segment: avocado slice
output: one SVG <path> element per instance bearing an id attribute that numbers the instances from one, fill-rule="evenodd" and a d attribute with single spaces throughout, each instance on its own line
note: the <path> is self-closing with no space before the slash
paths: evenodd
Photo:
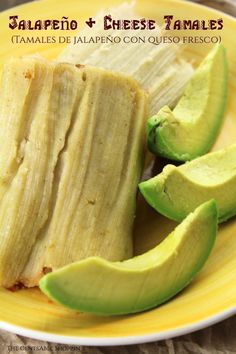
<path id="1" fill-rule="evenodd" d="M 199 205 L 208 200 L 214 198 L 218 208 L 219 218 L 219 222 L 225 221 L 236 214 L 236 143 L 226 148 L 215 152 L 209 153 L 192 161 L 177 167 L 173 165 L 166 165 L 161 173 L 150 179 L 139 184 L 139 188 L 146 201 L 157 211 L 171 219 L 180 222 L 192 211 Z"/>
<path id="2" fill-rule="evenodd" d="M 186 286 L 200 270 L 206 261 L 213 246 L 217 231 L 217 210 L 215 201 L 211 200 L 200 206 L 170 233 L 166 239 L 153 249 L 140 256 L 121 262 L 111 262 L 99 257 L 91 257 L 81 261 L 73 263 L 46 275 L 40 281 L 40 288 L 47 296 L 56 302 L 72 309 L 97 314 L 107 314 L 112 315 L 134 313 L 149 309 L 161 304 L 171 298 Z"/>
<path id="3" fill-rule="evenodd" d="M 225 50 L 222 44 L 214 46 L 214 47 L 196 70 L 188 84 L 183 95 L 176 106 L 172 111 L 168 106 L 164 106 L 158 113 L 147 120 L 147 131 L 148 147 L 152 153 L 168 158 L 172 160 L 183 161 L 191 160 L 208 152 L 215 140 L 222 122 L 226 103 L 227 89 L 227 62 Z"/>

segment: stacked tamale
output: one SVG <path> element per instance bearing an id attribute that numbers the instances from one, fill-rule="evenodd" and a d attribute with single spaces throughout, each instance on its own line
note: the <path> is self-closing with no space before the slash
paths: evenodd
<path id="1" fill-rule="evenodd" d="M 120 260 L 132 256 L 132 227 L 135 210 L 136 190 L 142 167 L 144 148 L 144 124 L 147 116 L 146 105 L 146 96 L 133 79 L 97 68 L 51 62 L 38 58 L 28 58 L 11 59 L 4 67 L 1 89 L 0 122 L 0 195 L 0 284 L 8 288 L 20 283 L 30 287 L 36 285 L 43 273 L 88 256 L 97 255 L 112 260 Z"/>

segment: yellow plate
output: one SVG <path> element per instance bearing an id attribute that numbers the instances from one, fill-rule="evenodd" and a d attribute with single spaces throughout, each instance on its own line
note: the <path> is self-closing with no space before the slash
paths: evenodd
<path id="1" fill-rule="evenodd" d="M 31 337 L 64 343 L 91 345 L 109 345 L 146 342 L 175 336 L 207 326 L 231 315 L 236 313 L 236 220 L 233 219 L 220 227 L 219 235 L 214 249 L 204 269 L 190 286 L 172 300 L 161 307 L 132 316 L 108 317 L 101 317 L 71 312 L 49 301 L 38 289 L 24 290 L 14 293 L 0 288 L 0 324 L 1 328 Z M 221 133 L 214 147 L 218 148 L 236 142 L 236 102 L 235 98 L 236 90 L 236 21 L 232 18 L 216 11 L 190 3 L 173 0 L 139 0 L 137 6 L 143 16 L 162 20 L 164 14 L 173 14 L 176 18 L 189 19 L 224 19 L 224 31 L 215 31 L 214 35 L 221 36 L 227 49 L 230 73 L 229 82 L 229 97 L 225 123 Z M 17 15 L 21 18 L 34 20 L 38 18 L 60 18 L 66 16 L 80 20 L 80 27 L 85 19 L 93 15 L 100 9 L 108 5 L 119 4 L 121 0 L 99 0 L 95 1 L 69 0 L 43 0 L 12 9 L 0 14 L 1 29 L 0 65 L 12 55 L 22 55 L 39 52 L 48 58 L 55 58 L 64 45 L 40 44 L 11 44 L 11 35 L 23 34 L 23 32 L 16 33 L 8 28 L 9 15 Z M 155 213 L 146 204 L 141 203 L 139 207 L 139 214 L 136 227 L 136 252 L 140 253 L 155 245 L 160 237 L 165 235 L 174 227 L 173 223 Z M 187 47 L 186 54 L 195 64 L 209 51 L 210 45 L 192 44 Z M 52 32 L 38 31 L 37 36 L 54 35 Z M 210 32 L 200 31 L 190 35 L 206 35 Z M 25 35 L 32 35 L 32 31 L 27 31 Z"/>

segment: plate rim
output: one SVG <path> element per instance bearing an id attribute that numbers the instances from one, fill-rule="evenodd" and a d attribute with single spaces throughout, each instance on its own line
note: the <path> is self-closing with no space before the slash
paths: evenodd
<path id="1" fill-rule="evenodd" d="M 29 329 L 22 326 L 13 325 L 3 321 L 0 321 L 0 329 L 19 335 L 38 340 L 40 340 L 58 344 L 85 346 L 112 346 L 133 345 L 154 342 L 174 338 L 194 332 L 218 323 L 236 314 L 236 305 L 219 312 L 202 320 L 197 321 L 188 325 L 186 325 L 173 329 L 149 334 L 123 337 L 94 337 L 70 336 L 48 333 L 41 331 Z"/>

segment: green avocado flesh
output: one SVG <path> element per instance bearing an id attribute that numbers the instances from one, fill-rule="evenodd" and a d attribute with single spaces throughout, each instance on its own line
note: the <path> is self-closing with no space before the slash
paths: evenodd
<path id="1" fill-rule="evenodd" d="M 104 315 L 110 315 L 134 313 L 149 309 L 161 304 L 171 298 L 186 286 L 200 270 L 206 261 L 213 246 L 217 231 L 217 211 L 215 201 L 211 200 L 200 206 L 181 223 L 175 229 L 165 240 L 153 249 L 140 256 L 121 262 L 111 262 L 99 257 L 91 257 L 81 261 L 73 263 L 46 275 L 40 280 L 40 288 L 48 297 L 56 302 L 74 310 Z"/>
<path id="2" fill-rule="evenodd" d="M 164 106 L 159 112 L 148 120 L 147 125 L 147 129 L 148 147 L 152 153 L 168 158 L 172 160 L 185 161 L 191 160 L 208 152 L 215 140 L 220 128 L 223 119 L 226 102 L 227 90 L 227 61 L 224 47 L 221 44 L 214 47 L 196 70 L 188 84 L 183 95 L 172 112 L 168 106 Z"/>
<path id="3" fill-rule="evenodd" d="M 192 161 L 177 167 L 173 165 L 167 165 L 159 175 L 139 184 L 139 188 L 146 201 L 156 210 L 169 218 L 180 222 L 192 211 L 199 205 L 208 200 L 214 198 L 218 208 L 219 218 L 219 222 L 225 221 L 236 214 L 236 143 L 224 149 L 215 152 L 209 153 Z"/>

